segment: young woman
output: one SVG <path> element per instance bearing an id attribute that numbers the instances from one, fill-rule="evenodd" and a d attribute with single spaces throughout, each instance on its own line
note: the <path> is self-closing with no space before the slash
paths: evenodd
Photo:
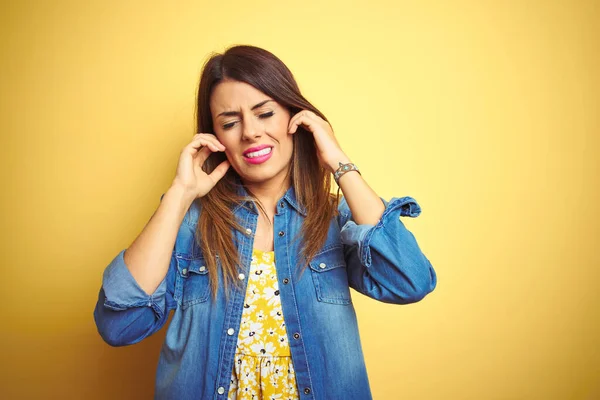
<path id="1" fill-rule="evenodd" d="M 416 303 L 435 288 L 437 280 L 433 267 L 399 217 L 417 217 L 422 209 L 412 197 L 393 198 L 389 202 L 376 195 L 341 148 L 326 117 L 302 96 L 291 72 L 277 57 L 263 49 L 251 46 L 233 46 L 222 54 L 213 54 L 204 66 L 198 92 L 197 133 L 182 151 L 173 184 L 161 197 L 160 205 L 139 236 L 107 266 L 94 314 L 99 333 L 106 342 L 116 347 L 136 343 L 160 329 L 174 310 L 158 363 L 155 395 L 157 399 L 276 399 L 363 400 L 371 397 L 350 288 L 381 302 L 400 304 Z M 341 198 L 330 193 L 332 174 L 343 194 Z"/>

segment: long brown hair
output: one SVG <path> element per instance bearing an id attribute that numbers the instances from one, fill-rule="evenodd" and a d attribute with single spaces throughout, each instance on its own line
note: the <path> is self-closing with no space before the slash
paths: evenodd
<path id="1" fill-rule="evenodd" d="M 266 94 L 290 111 L 292 115 L 304 109 L 310 110 L 327 121 L 326 117 L 302 95 L 292 73 L 282 61 L 267 50 L 249 45 L 230 46 L 224 53 L 212 53 L 203 66 L 197 97 L 196 120 L 198 133 L 215 133 L 210 108 L 210 97 L 215 86 L 225 79 L 233 80 L 247 83 Z M 303 272 L 310 261 L 325 242 L 331 218 L 336 215 L 338 197 L 331 194 L 331 173 L 320 164 L 313 135 L 300 125 L 293 137 L 293 154 L 288 171 L 299 205 L 307 212 L 300 233 L 302 244 L 300 258 Z M 223 272 L 224 288 L 228 297 L 227 287 L 230 283 L 239 284 L 238 275 L 239 253 L 232 234 L 234 229 L 243 232 L 233 212 L 233 208 L 249 199 L 256 200 L 249 191 L 249 198 L 240 197 L 238 190 L 241 180 L 234 168 L 229 168 L 228 172 L 209 193 L 199 199 L 201 210 L 196 231 L 196 240 L 204 255 L 209 274 L 213 297 L 216 298 L 218 287 L 217 256 Z M 210 154 L 202 169 L 208 174 L 225 159 L 225 154 L 220 151 Z"/>

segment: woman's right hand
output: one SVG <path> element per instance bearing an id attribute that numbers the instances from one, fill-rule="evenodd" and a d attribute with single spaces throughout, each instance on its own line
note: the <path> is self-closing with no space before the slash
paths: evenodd
<path id="1" fill-rule="evenodd" d="M 176 176 L 173 183 L 181 186 L 194 199 L 202 197 L 208 193 L 225 174 L 230 166 L 230 163 L 226 160 L 221 163 L 209 174 L 205 173 L 202 169 L 203 164 L 212 152 L 220 151 L 224 151 L 225 147 L 220 143 L 214 134 L 200 133 L 194 136 L 191 142 L 182 149 L 176 172 Z"/>

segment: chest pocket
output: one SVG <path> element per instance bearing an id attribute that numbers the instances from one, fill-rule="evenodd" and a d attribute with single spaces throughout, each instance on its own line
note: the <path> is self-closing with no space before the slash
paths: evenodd
<path id="1" fill-rule="evenodd" d="M 336 245 L 336 246 L 325 249 L 314 257 L 312 261 L 309 263 L 318 301 L 336 304 L 351 304 L 351 299 L 345 260 L 342 246 Z"/>
<path id="2" fill-rule="evenodd" d="M 186 256 L 176 255 L 178 274 L 178 278 L 181 294 L 181 300 L 182 308 L 185 309 L 196 304 L 207 301 L 210 293 L 210 286 L 207 266 L 204 258 L 200 257 L 192 258 L 187 258 Z"/>

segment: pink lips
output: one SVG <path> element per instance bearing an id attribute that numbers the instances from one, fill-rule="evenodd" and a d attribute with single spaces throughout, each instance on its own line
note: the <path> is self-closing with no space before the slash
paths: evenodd
<path id="1" fill-rule="evenodd" d="M 263 149 L 272 146 L 265 145 L 261 145 L 259 146 L 253 147 L 246 150 L 242 153 L 245 155 L 248 153 L 262 150 Z"/>
<path id="2" fill-rule="evenodd" d="M 253 147 L 243 152 L 244 158 L 245 161 L 251 164 L 259 164 L 263 163 L 269 159 L 272 155 L 272 151 L 268 154 L 252 158 L 246 157 L 246 154 L 253 152 L 259 151 L 263 149 L 273 147 L 271 146 L 265 145 L 261 145 L 259 146 Z"/>

